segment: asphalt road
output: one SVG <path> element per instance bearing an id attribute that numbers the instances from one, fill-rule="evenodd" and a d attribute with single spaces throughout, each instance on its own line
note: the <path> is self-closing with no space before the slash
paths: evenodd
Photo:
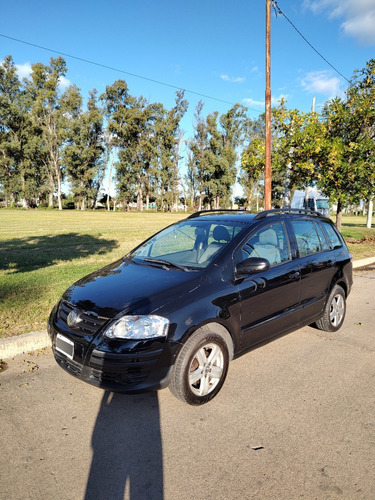
<path id="1" fill-rule="evenodd" d="M 349 299 L 346 321 L 339 333 L 330 334 L 308 327 L 278 339 L 247 354 L 231 364 L 226 382 L 220 394 L 210 403 L 201 407 L 191 407 L 176 400 L 168 391 L 131 396 L 106 393 L 72 378 L 55 364 L 50 349 L 8 360 L 8 368 L 0 374 L 0 497 L 5 500 L 26 499 L 95 499 L 116 500 L 126 498 L 133 500 L 248 499 L 349 499 L 375 500 L 375 271 L 356 271 L 353 291 Z"/>

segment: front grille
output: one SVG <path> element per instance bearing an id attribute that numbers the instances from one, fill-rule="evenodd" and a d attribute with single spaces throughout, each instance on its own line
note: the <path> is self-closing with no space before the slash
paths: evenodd
<path id="1" fill-rule="evenodd" d="M 89 334 L 93 335 L 110 319 L 105 317 L 100 316 L 93 312 L 84 311 L 80 310 L 76 310 L 79 316 L 79 321 L 72 327 L 68 326 L 67 322 L 68 314 L 76 309 L 71 305 L 65 301 L 61 301 L 59 305 L 58 312 L 57 316 L 59 321 L 62 321 L 64 329 L 73 331 L 78 334 L 85 335 Z"/>
<path id="2" fill-rule="evenodd" d="M 109 382 L 118 384 L 122 385 L 127 384 L 138 384 L 144 381 L 148 375 L 148 373 L 139 372 L 135 371 L 131 373 L 128 371 L 127 373 L 121 374 L 104 373 L 99 370 L 91 369 L 91 376 L 100 382 Z"/>
<path id="3" fill-rule="evenodd" d="M 130 353 L 122 354 L 102 352 L 95 349 L 92 353 L 89 365 L 91 369 L 91 373 L 93 377 L 99 380 L 115 382 L 122 384 L 140 383 L 148 376 L 151 370 L 158 360 L 162 352 L 162 348 L 147 352 Z"/>
<path id="4" fill-rule="evenodd" d="M 82 364 L 76 361 L 68 359 L 64 356 L 62 356 L 59 352 L 54 349 L 54 353 L 56 361 L 64 368 L 71 373 L 76 376 L 79 376 L 81 373 L 83 368 Z"/>

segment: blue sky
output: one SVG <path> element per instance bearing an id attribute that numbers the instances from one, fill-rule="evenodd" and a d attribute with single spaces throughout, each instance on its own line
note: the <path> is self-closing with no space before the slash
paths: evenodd
<path id="1" fill-rule="evenodd" d="M 126 79 L 131 94 L 145 97 L 154 102 L 161 102 L 168 108 L 174 104 L 176 87 L 187 89 L 186 97 L 190 103 L 189 111 L 182 123 L 188 137 L 190 133 L 195 106 L 201 98 L 205 102 L 204 113 L 216 110 L 221 113 L 237 102 L 249 107 L 249 116 L 255 118 L 264 111 L 265 65 L 265 0 L 158 0 L 108 0 L 104 2 L 81 0 L 58 2 L 42 0 L 4 1 L 1 7 L 0 34 L 95 62 L 166 84 L 162 85 L 147 80 L 66 57 L 68 70 L 66 83 L 76 84 L 85 96 L 94 87 L 100 92 L 119 78 Z M 375 0 L 278 0 L 278 6 L 318 51 L 349 80 L 354 70 L 363 68 L 369 59 L 375 57 Z M 276 17 L 272 8 L 272 29 L 271 85 L 273 102 L 285 96 L 289 107 L 308 111 L 315 95 L 317 110 L 325 100 L 344 93 L 348 83 L 316 54 L 297 33 L 282 15 Z M 32 63 L 39 62 L 48 63 L 57 54 L 0 36 L 0 61 L 10 53 L 20 69 L 20 74 L 27 74 Z M 213 98 L 203 97 L 195 94 L 202 94 Z"/>

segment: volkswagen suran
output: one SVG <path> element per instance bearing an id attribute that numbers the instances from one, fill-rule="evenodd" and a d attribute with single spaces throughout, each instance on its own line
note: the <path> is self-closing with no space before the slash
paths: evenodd
<path id="1" fill-rule="evenodd" d="M 62 368 L 79 379 L 108 390 L 129 393 L 169 387 L 173 394 L 186 403 L 198 405 L 208 402 L 220 391 L 226 377 L 230 361 L 264 342 L 312 323 L 320 329 L 335 332 L 343 325 L 346 309 L 346 301 L 352 285 L 352 267 L 351 256 L 340 234 L 330 220 L 315 212 L 289 209 L 264 211 L 258 214 L 242 211 L 208 211 L 198 212 L 152 236 L 121 259 L 81 279 L 67 289 L 52 311 L 48 323 L 55 359 Z"/>

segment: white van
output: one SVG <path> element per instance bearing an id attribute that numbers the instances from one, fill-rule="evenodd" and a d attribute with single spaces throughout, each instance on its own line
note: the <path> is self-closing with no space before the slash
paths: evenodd
<path id="1" fill-rule="evenodd" d="M 319 191 L 310 189 L 306 192 L 301 190 L 296 190 L 294 193 L 291 205 L 291 208 L 304 209 L 310 209 L 328 217 L 330 214 L 329 198 L 324 195 Z"/>

